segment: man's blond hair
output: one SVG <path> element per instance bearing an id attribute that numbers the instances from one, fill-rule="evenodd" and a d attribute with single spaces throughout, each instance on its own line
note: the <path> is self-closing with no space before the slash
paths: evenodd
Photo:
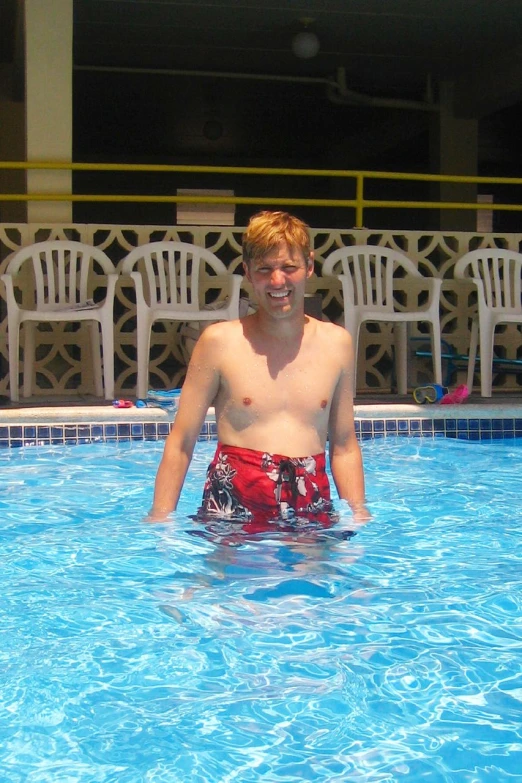
<path id="1" fill-rule="evenodd" d="M 253 260 L 262 257 L 276 248 L 282 243 L 286 243 L 289 248 L 301 251 L 305 262 L 308 266 L 310 255 L 310 245 L 309 226 L 301 220 L 283 211 L 261 211 L 251 218 L 242 238 L 243 260 L 247 265 Z"/>

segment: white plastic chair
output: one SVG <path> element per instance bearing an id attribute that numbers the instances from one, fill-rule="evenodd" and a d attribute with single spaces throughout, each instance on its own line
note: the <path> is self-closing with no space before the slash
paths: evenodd
<path id="1" fill-rule="evenodd" d="M 188 322 L 231 320 L 239 317 L 239 301 L 242 276 L 230 273 L 220 259 L 207 249 L 188 243 L 172 241 L 158 241 L 139 246 L 130 252 L 124 260 L 121 269 L 122 274 L 130 275 L 134 282 L 136 291 L 137 325 L 137 398 L 146 398 L 149 374 L 149 360 L 152 325 L 159 320 L 169 320 Z M 216 288 L 221 289 L 218 296 L 218 308 L 214 302 L 210 308 L 205 301 L 205 289 Z"/>
<path id="2" fill-rule="evenodd" d="M 323 263 L 322 274 L 337 277 L 342 285 L 345 327 L 352 337 L 355 358 L 357 354 L 360 327 L 363 322 L 394 322 L 397 385 L 399 394 L 407 394 L 407 322 L 428 322 L 431 326 L 431 335 L 434 383 L 442 384 L 440 316 L 439 311 L 442 279 L 423 276 L 418 270 L 412 260 L 403 254 L 390 248 L 377 246 L 359 245 L 340 248 L 332 252 Z M 399 309 L 394 296 L 394 280 L 400 283 L 400 288 L 415 297 L 422 291 L 428 292 L 428 300 L 421 309 Z M 354 394 L 356 389 L 356 369 L 354 369 Z M 394 277 L 399 270 L 400 276 Z"/>
<path id="3" fill-rule="evenodd" d="M 472 390 L 478 343 L 480 339 L 480 371 L 481 397 L 492 397 L 493 352 L 495 329 L 498 324 L 522 323 L 522 305 L 521 294 L 522 272 L 522 254 L 511 250 L 484 248 L 468 252 L 457 261 L 454 268 L 454 278 L 471 281 L 477 289 L 477 312 L 472 322 L 468 363 L 467 382 L 468 389 Z"/>
<path id="4" fill-rule="evenodd" d="M 9 258 L 6 270 L 1 279 L 5 285 L 7 306 L 10 395 L 12 401 L 19 401 L 19 354 L 21 325 L 24 324 L 23 396 L 28 398 L 32 394 L 35 363 L 36 324 L 44 322 L 91 322 L 91 345 L 94 367 L 95 395 L 112 400 L 114 393 L 114 331 L 113 316 L 115 287 L 118 276 L 110 259 L 101 249 L 80 242 L 64 240 L 49 240 L 22 247 Z M 95 277 L 101 274 L 106 288 L 104 300 L 95 304 L 92 299 L 93 291 L 102 285 Z M 99 330 L 101 330 L 101 347 L 103 351 L 103 380 L 102 375 L 102 361 Z M 21 291 L 19 304 L 14 289 Z"/>

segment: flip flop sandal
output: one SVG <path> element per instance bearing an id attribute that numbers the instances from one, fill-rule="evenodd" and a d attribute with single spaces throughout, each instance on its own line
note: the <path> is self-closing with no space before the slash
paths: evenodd
<path id="1" fill-rule="evenodd" d="M 134 403 L 132 401 L 123 399 L 116 399 L 118 400 L 113 400 L 112 405 L 116 408 L 129 408 L 133 407 Z"/>

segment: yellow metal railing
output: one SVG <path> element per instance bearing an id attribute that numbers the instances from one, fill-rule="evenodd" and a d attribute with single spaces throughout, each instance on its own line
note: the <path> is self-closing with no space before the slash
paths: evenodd
<path id="1" fill-rule="evenodd" d="M 229 166 L 146 164 L 77 163 L 32 161 L 28 162 L 0 161 L 0 170 L 53 170 L 107 172 L 173 173 L 266 176 L 344 178 L 353 180 L 355 184 L 355 198 L 349 199 L 278 197 L 224 196 L 200 195 L 102 194 L 36 192 L 26 193 L 0 193 L 0 202 L 31 201 L 109 202 L 241 204 L 351 208 L 355 210 L 355 228 L 364 227 L 364 209 L 405 209 L 522 211 L 522 203 L 483 203 L 485 202 L 371 199 L 365 197 L 365 183 L 370 180 L 387 180 L 432 183 L 461 184 L 522 185 L 522 178 L 495 177 L 347 170 Z"/>

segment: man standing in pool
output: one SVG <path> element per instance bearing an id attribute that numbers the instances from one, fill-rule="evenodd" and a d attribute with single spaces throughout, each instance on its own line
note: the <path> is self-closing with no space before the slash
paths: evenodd
<path id="1" fill-rule="evenodd" d="M 288 213 L 263 211 L 251 218 L 243 237 L 243 266 L 257 303 L 257 312 L 239 320 L 222 322 L 206 327 L 195 346 L 180 397 L 180 405 L 158 469 L 150 521 L 164 520 L 176 507 L 198 435 L 209 407 L 215 405 L 218 445 L 213 461 L 209 466 L 203 494 L 202 510 L 203 514 L 259 523 L 301 516 L 326 524 L 333 510 L 325 464 L 325 448 L 328 440 L 331 471 L 340 498 L 348 501 L 358 522 L 371 518 L 365 506 L 364 474 L 361 452 L 355 435 L 352 388 L 354 358 L 350 336 L 342 327 L 307 316 L 304 311 L 305 286 L 314 269 L 307 224 Z"/>

